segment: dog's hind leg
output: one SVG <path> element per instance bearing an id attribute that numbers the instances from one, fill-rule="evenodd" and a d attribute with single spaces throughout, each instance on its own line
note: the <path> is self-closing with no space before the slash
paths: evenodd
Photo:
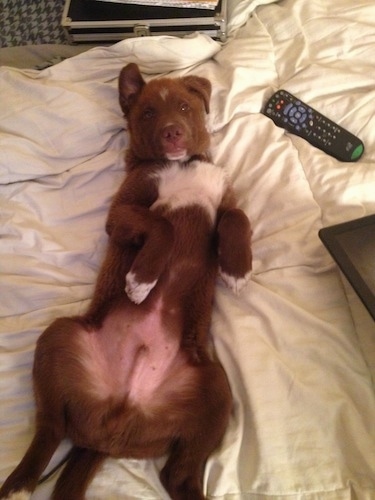
<path id="1" fill-rule="evenodd" d="M 169 457 L 160 475 L 161 481 L 173 500 L 202 500 L 206 498 L 203 492 L 203 480 L 204 468 L 207 460 L 212 453 L 219 445 L 225 432 L 232 406 L 232 397 L 226 375 L 220 364 L 213 362 L 199 368 L 202 376 L 199 378 L 198 395 L 189 408 L 189 413 L 181 429 L 180 436 L 175 440 Z"/>
<path id="2" fill-rule="evenodd" d="M 47 426 L 39 425 L 33 440 L 29 448 L 21 462 L 5 482 L 0 490 L 0 500 L 26 500 L 30 498 L 31 494 L 35 489 L 38 483 L 39 479 L 63 437 L 53 426 Z"/>
<path id="3" fill-rule="evenodd" d="M 185 443 L 179 440 L 175 442 L 168 460 L 165 466 L 161 472 L 160 478 L 162 483 L 172 500 L 203 500 L 206 498 L 203 493 L 203 483 L 204 461 L 195 459 L 196 454 L 192 448 L 193 442 Z M 189 445 L 190 450 L 186 449 Z"/>
<path id="4" fill-rule="evenodd" d="M 88 486 L 93 477 L 103 462 L 107 455 L 91 450 L 77 447 L 72 450 L 68 461 L 60 476 L 57 481 L 51 500 L 83 500 L 85 497 L 85 493 Z"/>

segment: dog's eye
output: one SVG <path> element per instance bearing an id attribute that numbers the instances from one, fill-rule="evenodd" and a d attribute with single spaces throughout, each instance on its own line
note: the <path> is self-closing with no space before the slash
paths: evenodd
<path id="1" fill-rule="evenodd" d="M 150 108 L 146 108 L 143 112 L 142 117 L 147 120 L 148 120 L 154 117 L 155 116 L 155 112 L 154 109 Z"/>
<path id="2" fill-rule="evenodd" d="M 190 110 L 188 109 L 190 109 L 188 104 L 184 102 L 182 103 L 181 103 L 180 107 L 181 111 L 186 112 Z"/>

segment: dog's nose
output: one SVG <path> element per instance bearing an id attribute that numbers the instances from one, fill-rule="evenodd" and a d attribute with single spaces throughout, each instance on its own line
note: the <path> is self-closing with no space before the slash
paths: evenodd
<path id="1" fill-rule="evenodd" d="M 182 127 L 179 126 L 174 124 L 172 124 L 165 127 L 162 132 L 162 136 L 166 141 L 174 143 L 179 141 L 182 137 L 183 135 L 183 131 Z"/>

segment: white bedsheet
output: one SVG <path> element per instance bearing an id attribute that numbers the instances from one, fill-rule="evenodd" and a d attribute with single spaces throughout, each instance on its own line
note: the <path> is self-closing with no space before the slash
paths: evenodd
<path id="1" fill-rule="evenodd" d="M 224 47 L 201 35 L 181 40 L 165 37 L 125 41 L 108 48 L 97 48 L 41 72 L 0 68 L 0 371 L 0 482 L 10 473 L 25 452 L 33 434 L 34 410 L 31 382 L 31 368 L 35 341 L 43 329 L 57 316 L 78 314 L 87 306 L 106 243 L 104 223 L 109 203 L 124 174 L 125 125 L 117 100 L 117 76 L 122 66 L 131 61 L 138 62 L 148 79 L 171 71 L 171 76 L 196 74 L 210 78 L 214 86 L 209 122 L 214 160 L 228 169 L 237 192 L 240 206 L 246 211 L 253 224 L 254 271 L 251 282 L 239 297 L 218 283 L 212 325 L 216 348 L 230 380 L 236 404 L 225 439 L 206 467 L 205 486 L 209 499 L 231 500 L 375 500 L 375 325 L 320 243 L 317 233 L 320 227 L 375 213 L 375 5 L 372 0 L 284 0 L 258 7 L 242 28 L 236 27 Z M 265 101 L 277 88 L 285 88 L 361 137 L 367 150 L 358 163 L 341 163 L 279 128 L 260 112 Z M 88 490 L 88 499 L 168 499 L 157 477 L 164 459 L 154 461 L 108 460 Z M 46 500 L 53 485 L 54 477 L 35 492 L 33 499 Z M 233 26 L 243 24 L 243 12 L 250 13 L 249 3 L 241 2 L 241 17 L 233 18 Z M 67 442 L 56 454 L 55 461 L 65 454 Z"/>

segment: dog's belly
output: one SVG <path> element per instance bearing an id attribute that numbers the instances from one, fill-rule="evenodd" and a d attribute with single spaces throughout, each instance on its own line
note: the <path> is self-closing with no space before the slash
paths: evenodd
<path id="1" fill-rule="evenodd" d="M 182 325 L 180 314 L 172 309 L 166 311 L 159 296 L 146 305 L 135 305 L 124 299 L 115 310 L 109 312 L 102 326 L 98 330 L 89 329 L 79 321 L 62 318 L 42 338 L 38 348 L 38 367 L 43 366 L 43 370 L 36 369 L 36 388 L 39 395 L 45 386 L 59 403 L 66 419 L 66 434 L 76 446 L 95 449 L 114 457 L 148 458 L 166 453 L 174 436 L 183 423 L 185 416 L 184 408 L 199 397 L 199 370 L 189 361 L 188 356 L 180 346 Z M 51 372 L 51 377 L 46 379 L 45 372 Z"/>
<path id="2" fill-rule="evenodd" d="M 180 336 L 175 334 L 178 321 L 177 315 L 172 311 L 165 315 L 160 298 L 146 314 L 139 312 L 133 307 L 113 312 L 106 319 L 101 329 L 82 336 L 82 361 L 90 386 L 90 393 L 96 398 L 104 400 L 114 396 L 116 399 L 126 397 L 130 403 L 138 406 L 145 411 L 161 406 L 172 390 L 178 390 L 179 385 L 185 385 L 192 376 L 192 372 L 187 364 L 186 357 L 180 349 Z M 169 377 L 173 371 L 173 381 Z M 172 335 L 171 326 L 174 330 Z"/>

